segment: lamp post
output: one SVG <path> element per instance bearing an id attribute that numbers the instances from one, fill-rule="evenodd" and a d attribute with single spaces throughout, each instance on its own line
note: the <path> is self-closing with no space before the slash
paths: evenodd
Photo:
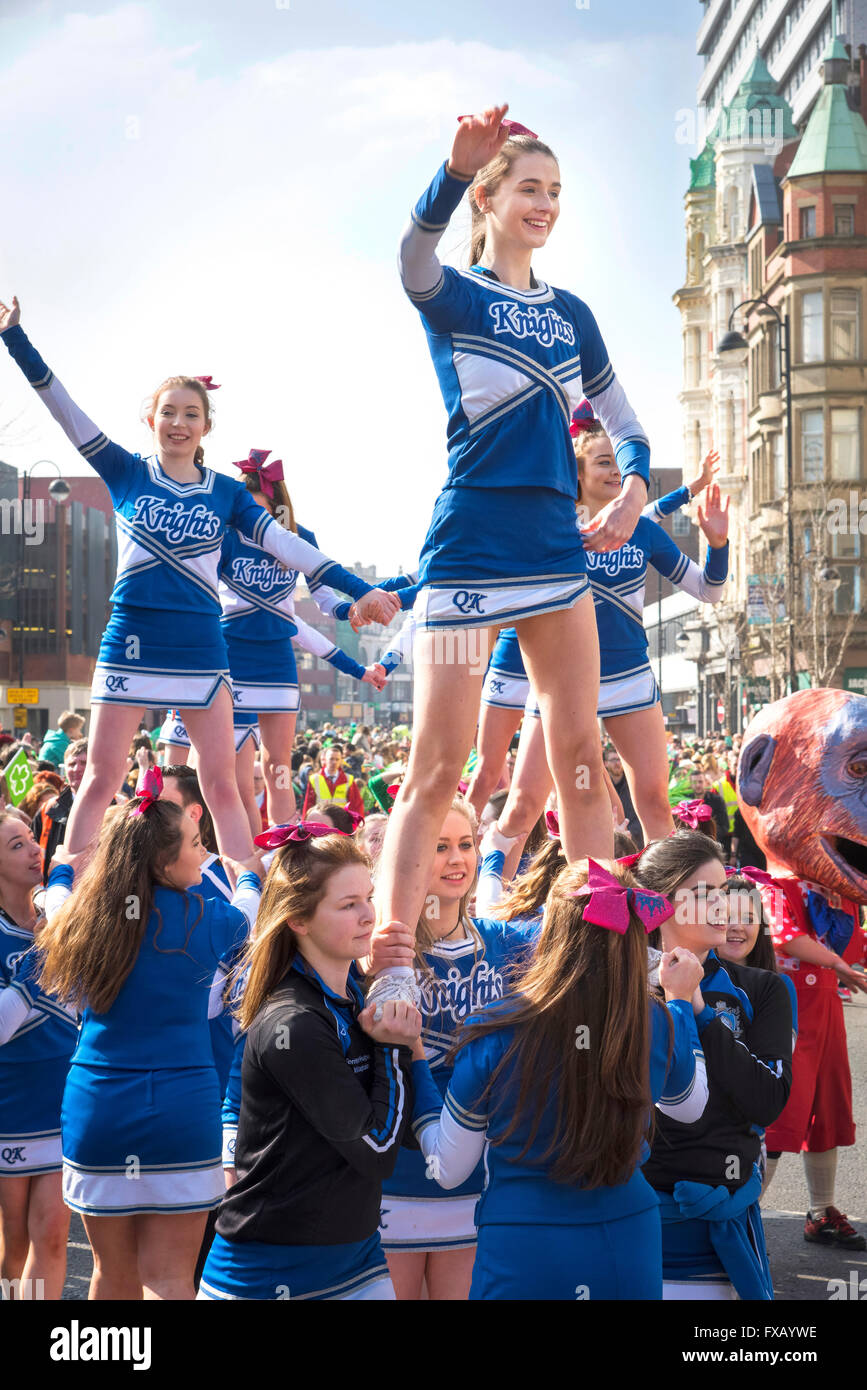
<path id="1" fill-rule="evenodd" d="M 763 294 L 734 306 L 729 319 L 728 330 L 717 346 L 718 355 L 729 352 L 748 354 L 748 344 L 743 335 L 733 329 L 735 315 L 742 309 L 751 309 L 761 304 L 774 318 L 780 329 L 778 344 L 781 383 L 785 396 L 786 420 L 786 458 L 787 480 L 786 514 L 787 570 L 791 606 L 794 611 L 795 598 L 795 571 L 793 517 L 793 421 L 791 366 L 791 340 L 790 319 L 788 314 L 782 315 Z M 795 660 L 794 615 L 793 610 L 789 616 L 789 635 L 788 670 L 790 689 L 793 693 L 798 685 Z"/>
<path id="2" fill-rule="evenodd" d="M 64 480 L 57 464 L 49 460 L 38 460 L 23 474 L 22 503 L 22 512 L 19 528 L 18 577 L 16 611 L 16 625 L 19 633 L 18 652 L 18 677 L 19 687 L 24 687 L 24 649 L 25 645 L 24 624 L 24 579 L 25 539 L 24 510 L 30 501 L 30 482 L 34 470 L 42 464 L 46 464 L 55 470 L 57 476 L 48 487 L 49 496 L 58 505 L 64 505 L 69 498 L 71 490 L 68 483 Z"/>

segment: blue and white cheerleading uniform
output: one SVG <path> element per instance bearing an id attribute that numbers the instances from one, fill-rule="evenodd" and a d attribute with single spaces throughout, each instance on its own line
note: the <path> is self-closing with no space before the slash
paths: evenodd
<path id="1" fill-rule="evenodd" d="M 588 572 L 596 610 L 601 666 L 598 717 L 623 715 L 650 708 L 659 702 L 659 691 L 647 654 L 647 636 L 642 622 L 647 570 L 649 564 L 677 587 L 703 602 L 717 603 L 722 598 L 728 571 L 728 543 L 719 548 L 708 547 L 704 571 L 680 550 L 659 524 L 642 516 L 629 542 L 616 551 L 587 554 Z M 538 718 L 538 705 L 531 691 L 526 711 Z"/>
<path id="2" fill-rule="evenodd" d="M 493 650 L 483 686 L 481 704 L 493 707 L 529 712 L 538 718 L 538 708 L 532 696 L 516 629 L 512 627 L 501 630 Z M 656 500 L 643 509 L 642 516 L 654 519 L 661 519 L 673 513 L 689 503 L 691 495 L 686 485 Z M 588 563 L 593 563 L 588 555 Z"/>
<path id="3" fill-rule="evenodd" d="M 109 440 L 76 405 L 17 325 L 1 334 L 7 348 L 56 421 L 109 488 L 115 512 L 118 543 L 118 571 L 111 597 L 114 607 L 100 647 L 91 694 L 91 703 L 113 703 L 139 707 L 208 708 L 222 685 L 231 690 L 225 644 L 220 627 L 218 572 L 222 539 L 232 527 L 287 566 L 310 575 L 314 583 L 332 584 L 357 600 L 373 587 L 333 562 L 299 536 L 284 530 L 254 499 L 242 482 L 200 466 L 201 482 L 177 483 L 164 472 L 157 457 L 142 459 Z"/>
<path id="4" fill-rule="evenodd" d="M 413 1064 L 416 1093 L 413 1127 L 431 1172 L 448 1189 L 463 1181 L 484 1154 L 489 1179 L 477 1208 L 478 1243 L 470 1300 L 661 1299 L 662 1287 L 660 1220 L 656 1196 L 637 1166 L 626 1183 L 588 1190 L 577 1184 L 553 1181 L 548 1175 L 553 1160 L 541 1160 L 554 1132 L 555 1098 L 544 1115 L 525 1159 L 520 1157 L 530 1138 L 530 1116 L 526 1116 L 508 1139 L 503 1137 L 515 1114 L 519 1081 L 511 1065 L 496 1078 L 486 1099 L 485 1094 L 515 1035 L 508 1026 L 469 1042 L 459 1053 L 443 1106 L 426 1061 Z M 650 1000 L 650 1092 L 657 1108 L 688 1125 L 701 1117 L 707 1097 L 704 1062 L 691 1004 L 675 1001 L 667 1005 L 673 1037 L 662 1005 Z"/>
<path id="5" fill-rule="evenodd" d="M 526 292 L 501 283 L 482 266 L 463 271 L 439 264 L 435 250 L 470 182 L 451 175 L 444 164 L 416 206 L 399 250 L 403 287 L 421 314 L 448 415 L 449 478 L 437 502 L 421 556 L 417 615 L 420 627 L 489 626 L 574 605 L 588 590 L 583 545 L 575 523 L 577 468 L 569 427 L 573 410 L 586 395 L 611 437 L 622 477 L 635 473 L 648 483 L 650 446 L 616 378 L 595 319 L 585 303 L 572 294 L 536 281 Z"/>
<path id="6" fill-rule="evenodd" d="M 472 919 L 468 937 L 457 941 L 440 940 L 422 952 L 429 972 L 417 971 L 422 1019 L 422 1039 L 430 1072 L 442 1098 L 445 1094 L 454 1069 L 446 1060 L 459 1024 L 486 1005 L 503 999 L 507 986 L 507 969 L 528 945 L 531 933 L 510 923 Z M 447 1193 L 432 1181 L 422 1152 L 403 1147 L 392 1176 L 384 1181 L 380 1235 L 386 1252 L 409 1252 L 450 1250 L 470 1247 L 476 1244 L 474 1211 L 486 1179 L 481 1161 L 459 1186 Z"/>
<path id="7" fill-rule="evenodd" d="M 69 1063 L 78 1035 L 78 1018 L 39 988 L 32 977 L 37 961 L 33 933 L 20 928 L 0 909 L 0 1177 L 20 1175 L 31 1176 L 61 1171 L 61 1102 Z"/>
<path id="8" fill-rule="evenodd" d="M 216 1207 L 224 1191 L 220 1154 L 220 1093 L 208 1028 L 209 995 L 219 966 L 245 939 L 260 886 L 257 876 L 244 873 L 239 880 L 234 902 L 246 901 L 245 911 L 230 902 L 155 886 L 152 909 L 136 961 L 109 1011 L 99 1015 L 85 1007 L 79 1041 L 69 1068 L 62 1105 L 63 1191 L 67 1206 L 92 1216 L 195 1212 Z M 72 875 L 65 866 L 52 871 L 51 880 L 64 873 Z"/>

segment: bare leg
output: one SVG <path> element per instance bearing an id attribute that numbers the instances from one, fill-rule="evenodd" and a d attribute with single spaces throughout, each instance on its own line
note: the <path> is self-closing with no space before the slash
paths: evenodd
<path id="1" fill-rule="evenodd" d="M 260 726 L 262 741 L 261 758 L 267 789 L 267 809 L 269 824 L 285 824 L 289 822 L 296 808 L 291 771 L 292 752 L 297 716 L 294 712 L 260 714 Z"/>
<path id="2" fill-rule="evenodd" d="M 171 743 L 164 744 L 164 766 L 187 766 L 191 749 L 186 745 Z"/>
<path id="3" fill-rule="evenodd" d="M 556 788 L 563 850 L 568 862 L 591 856 L 600 860 L 613 858 L 614 834 L 609 801 L 603 777 L 601 746 L 596 719 L 599 688 L 599 646 L 593 599 L 587 594 L 571 608 L 519 621 L 517 628 L 527 671 L 539 704 L 548 760 Z"/>
<path id="4" fill-rule="evenodd" d="M 473 743 L 486 661 L 443 662 L 443 634 L 421 631 L 416 635 L 414 655 L 415 688 L 414 711 L 414 735 L 406 776 L 390 817 L 379 868 L 378 893 L 379 916 L 382 923 L 396 920 L 415 927 L 423 908 L 439 831 L 457 788 L 461 770 Z M 474 644 L 481 643 L 489 653 L 493 632 L 477 628 L 473 633 Z M 462 631 L 445 634 L 455 639 L 454 647 L 461 652 Z"/>
<path id="5" fill-rule="evenodd" d="M 108 1301 L 112 1300 L 137 1301 L 142 1300 L 142 1288 L 138 1270 L 135 1225 L 136 1218 L 132 1216 L 104 1217 L 84 1216 L 83 1221 L 93 1253 L 94 1265 L 89 1294 L 90 1301 Z"/>
<path id="6" fill-rule="evenodd" d="M 207 1212 L 159 1215 L 139 1215 L 135 1217 L 139 1268 L 145 1300 L 190 1301 L 195 1299 L 194 1274 L 207 1222 Z"/>
<path id="7" fill-rule="evenodd" d="M 247 815 L 235 779 L 235 762 L 232 697 L 224 686 L 218 692 L 209 709 L 184 710 L 184 719 L 192 744 L 199 755 L 198 776 L 203 795 L 213 818 L 220 852 L 235 860 L 244 860 L 252 856 L 254 848 Z"/>
<path id="8" fill-rule="evenodd" d="M 405 1251 L 389 1252 L 385 1254 L 397 1301 L 419 1301 L 422 1297 L 422 1290 L 424 1285 L 425 1267 L 427 1257 L 425 1252 Z"/>
<path id="9" fill-rule="evenodd" d="M 668 836 L 674 827 L 668 797 L 669 768 L 661 703 L 648 709 L 604 719 L 605 727 L 615 746 L 623 764 L 636 812 L 644 833 L 645 843 Z"/>
<path id="10" fill-rule="evenodd" d="M 105 812 L 122 783 L 127 766 L 127 753 L 144 711 L 117 705 L 96 703 L 92 707 L 86 768 L 69 817 L 64 842 L 71 853 L 78 853 L 96 840 Z"/>
<path id="11" fill-rule="evenodd" d="M 5 1175 L 0 1178 L 0 1278 L 9 1281 L 21 1278 L 28 1255 L 30 1241 L 27 1218 L 30 1190 L 33 1179 L 22 1174 L 13 1176 Z"/>
<path id="12" fill-rule="evenodd" d="M 430 1301 L 467 1301 L 469 1294 L 476 1251 L 476 1246 L 450 1251 L 428 1252 L 426 1259 L 425 1275 Z"/>
<path id="13" fill-rule="evenodd" d="M 478 758 L 468 786 L 467 797 L 480 817 L 486 803 L 495 790 L 502 774 L 510 743 L 520 724 L 522 711 L 481 704 L 476 744 Z"/>
<path id="14" fill-rule="evenodd" d="M 543 728 L 540 719 L 526 714 L 523 723 L 514 772 L 507 800 L 498 821 L 498 828 L 505 837 L 518 840 L 506 858 L 503 875 L 505 883 L 514 877 L 526 839 L 544 809 L 553 781 L 548 765 Z"/>
<path id="15" fill-rule="evenodd" d="M 30 1247 L 22 1278 L 29 1298 L 38 1297 L 54 1301 L 61 1299 L 66 1270 L 66 1250 L 71 1212 L 65 1205 L 62 1198 L 62 1174 L 57 1172 L 34 1176 L 31 1181 L 27 1218 Z"/>
<path id="16" fill-rule="evenodd" d="M 252 738 L 248 738 L 236 756 L 235 771 L 236 781 L 253 837 L 261 832 L 262 824 L 259 808 L 255 800 L 254 768 L 256 751 Z"/>

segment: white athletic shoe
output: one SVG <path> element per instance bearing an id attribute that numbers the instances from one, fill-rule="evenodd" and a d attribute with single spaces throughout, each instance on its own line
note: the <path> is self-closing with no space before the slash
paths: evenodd
<path id="1" fill-rule="evenodd" d="M 413 971 L 407 969 L 404 974 L 384 973 L 376 977 L 368 989 L 365 1004 L 375 1004 L 374 1021 L 379 1022 L 382 1017 L 382 1004 L 390 1000 L 405 1002 L 418 1009 L 420 1001 L 420 990 Z"/>

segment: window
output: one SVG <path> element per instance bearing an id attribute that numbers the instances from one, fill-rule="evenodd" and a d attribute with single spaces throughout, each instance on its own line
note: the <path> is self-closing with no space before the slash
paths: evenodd
<path id="1" fill-rule="evenodd" d="M 816 237 L 816 209 L 813 205 L 812 207 L 802 207 L 800 210 L 800 235 L 801 239 L 806 239 Z"/>
<path id="2" fill-rule="evenodd" d="M 838 567 L 842 582 L 840 586 L 833 595 L 833 607 L 835 614 L 842 615 L 860 611 L 861 605 L 861 579 L 860 566 L 852 565 Z"/>
<path id="3" fill-rule="evenodd" d="M 823 361 L 824 353 L 823 303 L 821 291 L 802 294 L 801 300 L 801 330 L 802 362 Z"/>
<path id="4" fill-rule="evenodd" d="M 813 483 L 824 481 L 824 431 L 823 412 L 819 410 L 809 410 L 801 413 L 801 470 L 802 482 Z"/>
<path id="5" fill-rule="evenodd" d="M 757 243 L 753 247 L 751 253 L 751 282 L 752 288 L 755 293 L 760 293 L 762 286 L 762 277 L 763 265 L 762 246 L 761 235 Z"/>
<path id="6" fill-rule="evenodd" d="M 859 294 L 857 290 L 836 290 L 831 293 L 830 301 L 831 323 L 831 357 L 836 360 L 853 360 L 858 358 L 860 350 L 859 337 Z"/>
<path id="7" fill-rule="evenodd" d="M 855 206 L 848 204 L 837 204 L 834 209 L 834 235 L 841 237 L 851 237 L 855 235 Z"/>
<path id="8" fill-rule="evenodd" d="M 832 474 L 834 478 L 858 480 L 860 475 L 859 458 L 859 409 L 831 408 L 831 456 Z"/>

